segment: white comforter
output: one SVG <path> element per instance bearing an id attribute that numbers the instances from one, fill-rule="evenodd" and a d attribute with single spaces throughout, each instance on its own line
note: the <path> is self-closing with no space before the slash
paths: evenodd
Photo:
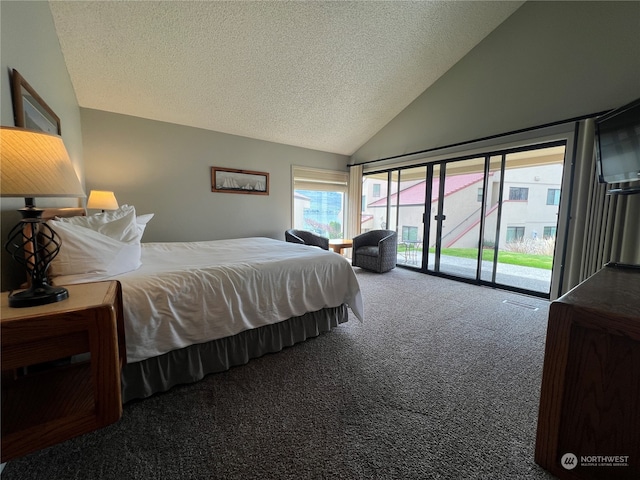
<path id="1" fill-rule="evenodd" d="M 359 319 L 363 320 L 363 305 L 359 285 L 349 262 L 341 255 L 313 247 L 285 242 L 268 238 L 245 238 L 241 239 L 183 243 L 142 243 L 142 266 L 137 270 L 110 278 L 119 280 L 122 285 L 128 363 L 136 362 L 196 343 L 200 343 L 236 334 L 242 331 L 277 322 L 327 307 L 337 307 L 345 302 Z M 65 279 L 57 278 L 57 283 Z"/>

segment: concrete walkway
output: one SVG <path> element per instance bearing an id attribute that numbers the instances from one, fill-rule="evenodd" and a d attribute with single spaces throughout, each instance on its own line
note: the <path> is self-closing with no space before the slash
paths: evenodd
<path id="1" fill-rule="evenodd" d="M 503 285 L 525 289 L 540 293 L 549 293 L 551 280 L 551 270 L 500 263 L 497 263 L 496 283 Z M 451 256 L 441 255 L 440 272 L 465 278 L 476 279 L 476 260 L 472 259 Z M 482 281 L 492 281 L 491 275 L 493 266 L 492 262 L 482 261 Z M 405 264 L 405 259 L 400 255 L 398 259 L 398 265 L 420 266 L 422 260 L 421 255 L 417 255 L 413 258 L 408 258 Z M 435 255 L 430 253 L 428 266 L 430 270 L 434 270 L 435 260 Z"/>

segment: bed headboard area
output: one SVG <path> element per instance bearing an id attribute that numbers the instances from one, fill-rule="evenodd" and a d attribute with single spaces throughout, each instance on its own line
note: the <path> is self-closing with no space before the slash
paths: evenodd
<path id="1" fill-rule="evenodd" d="M 77 216 L 86 216 L 86 209 L 79 207 L 67 207 L 63 208 L 43 208 L 44 211 L 41 217 L 45 220 L 49 220 L 55 218 L 53 217 L 65 218 Z"/>

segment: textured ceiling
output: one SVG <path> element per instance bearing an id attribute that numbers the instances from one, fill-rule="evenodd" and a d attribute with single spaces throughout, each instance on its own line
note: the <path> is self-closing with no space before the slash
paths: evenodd
<path id="1" fill-rule="evenodd" d="M 50 5 L 65 60 L 80 106 L 325 151 L 349 155 L 369 139 L 519 7 L 524 2 L 486 1 L 293 1 L 54 1 Z"/>

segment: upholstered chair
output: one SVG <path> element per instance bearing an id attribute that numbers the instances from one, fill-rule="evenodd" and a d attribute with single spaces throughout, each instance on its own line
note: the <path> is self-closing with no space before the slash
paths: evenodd
<path id="1" fill-rule="evenodd" d="M 396 267 L 397 259 L 397 233 L 392 230 L 372 230 L 353 238 L 352 261 L 352 265 L 380 273 L 388 271 Z"/>
<path id="2" fill-rule="evenodd" d="M 319 247 L 325 250 L 329 250 L 329 239 L 313 233 L 308 231 L 295 229 L 290 229 L 285 232 L 285 239 L 287 242 L 296 243 L 315 246 Z"/>

